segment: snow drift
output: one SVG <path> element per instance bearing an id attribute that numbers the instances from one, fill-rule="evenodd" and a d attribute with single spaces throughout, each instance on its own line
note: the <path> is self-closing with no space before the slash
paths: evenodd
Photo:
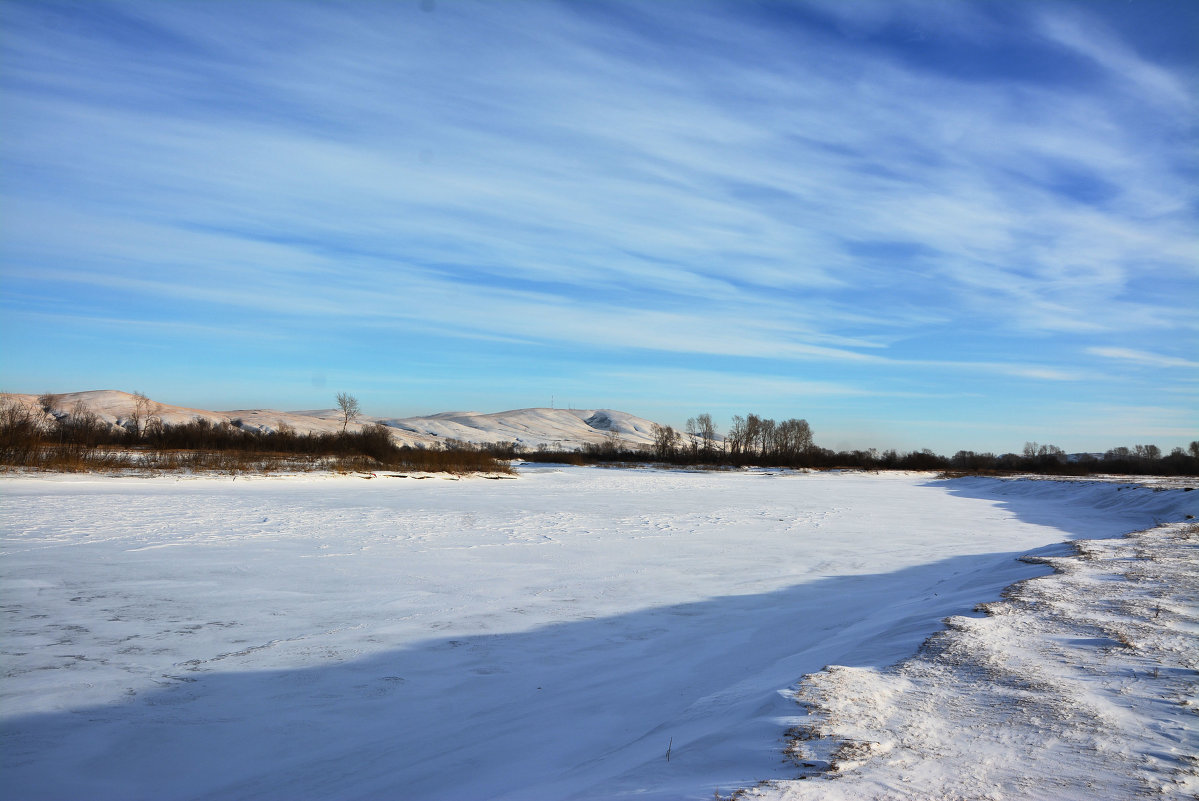
<path id="1" fill-rule="evenodd" d="M 833 666 L 804 679 L 793 695 L 810 714 L 789 731 L 788 753 L 805 779 L 755 789 L 749 796 L 777 801 L 959 798 L 1028 799 L 1195 798 L 1199 790 L 1199 729 L 1195 724 L 1199 669 L 1195 638 L 1199 607 L 1199 525 L 1173 524 L 1113 540 L 1079 542 L 1075 553 L 1035 560 L 1058 571 L 1056 575 L 1019 583 L 1006 592 L 1002 602 L 983 605 L 986 617 L 951 616 L 944 631 L 929 639 L 918 655 L 889 670 Z"/>

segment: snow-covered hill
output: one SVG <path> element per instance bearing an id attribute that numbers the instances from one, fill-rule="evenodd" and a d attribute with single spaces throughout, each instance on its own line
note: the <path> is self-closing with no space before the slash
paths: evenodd
<path id="1" fill-rule="evenodd" d="M 362 416 L 349 425 L 352 431 L 377 421 L 393 429 L 393 437 L 401 444 L 437 447 L 448 440 L 475 443 L 513 442 L 527 448 L 545 447 L 572 450 L 616 438 L 624 447 L 642 448 L 653 444 L 652 421 L 622 411 L 531 408 L 492 413 L 450 412 L 426 416 L 399 418 Z M 343 425 L 339 410 L 284 411 L 269 409 L 214 411 L 171 405 L 151 400 L 147 416 L 157 416 L 170 425 L 201 418 L 216 423 L 227 422 L 247 430 L 272 431 L 287 425 L 301 433 L 337 432 Z M 68 414 L 80 403 L 111 425 L 125 425 L 134 414 L 136 400 L 134 394 L 113 390 L 102 390 L 54 395 L 53 412 L 59 415 Z M 37 395 L 12 395 L 32 407 L 37 405 Z"/>
<path id="2" fill-rule="evenodd" d="M 589 410 L 532 408 L 488 414 L 473 412 L 449 412 L 430 416 L 399 419 L 381 419 L 380 422 L 406 432 L 439 438 L 475 442 L 510 441 L 532 448 L 542 445 L 555 449 L 577 449 L 588 443 L 599 443 L 614 437 L 626 446 L 643 447 L 651 445 L 653 441 L 651 421 L 623 412 L 608 410 Z"/>
<path id="3" fill-rule="evenodd" d="M 96 414 L 102 421 L 111 425 L 125 425 L 135 413 L 136 398 L 133 394 L 115 390 L 99 390 L 52 395 L 52 412 L 58 416 L 72 413 L 79 403 Z M 186 423 L 198 417 L 214 422 L 228 421 L 229 417 L 226 413 L 170 405 L 150 400 L 144 416 L 157 416 L 166 424 Z M 25 394 L 9 395 L 32 408 L 38 406 L 38 396 Z"/>

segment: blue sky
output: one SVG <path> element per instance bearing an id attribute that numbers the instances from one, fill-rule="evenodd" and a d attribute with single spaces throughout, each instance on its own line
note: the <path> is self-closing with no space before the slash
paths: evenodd
<path id="1" fill-rule="evenodd" d="M 1168 449 L 1199 437 L 1199 52 L 1199 4 L 1184 2 L 450 2 L 18 2 L 0 1 L 0 384 L 5 391 L 140 390 L 161 401 L 207 408 L 326 408 L 338 390 L 354 392 L 368 413 L 394 415 L 558 405 L 617 408 L 672 424 L 705 410 L 723 425 L 736 412 L 808 419 L 821 445 L 1014 451 L 1031 439 L 1081 451 L 1152 442 Z"/>

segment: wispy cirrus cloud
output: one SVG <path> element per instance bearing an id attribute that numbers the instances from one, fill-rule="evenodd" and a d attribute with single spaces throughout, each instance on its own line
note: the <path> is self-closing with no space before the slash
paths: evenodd
<path id="1" fill-rule="evenodd" d="M 1114 80 L 1125 84 L 1139 96 L 1172 109 L 1193 109 L 1195 104 L 1195 85 L 1188 86 L 1184 78 L 1148 60 L 1127 46 L 1114 32 L 1084 15 L 1049 6 L 1038 15 L 1039 29 L 1049 38 L 1089 59 L 1106 71 Z"/>
<path id="2" fill-rule="evenodd" d="M 438 3 L 433 13 L 397 4 L 295 4 L 285 16 L 269 3 L 13 3 L 0 9 L 7 37 L 0 57 L 0 102 L 12 129 L 1 143 L 3 277 L 13 302 L 45 314 L 68 309 L 80 319 L 175 319 L 201 327 L 221 318 L 256 319 L 264 333 L 296 337 L 296 350 L 323 348 L 311 331 L 413 342 L 446 353 L 447 372 L 460 357 L 455 340 L 494 343 L 496 362 L 526 363 L 557 347 L 597 361 L 624 358 L 665 369 L 692 358 L 755 359 L 755 369 L 789 372 L 797 363 L 818 371 L 811 383 L 918 393 L 950 376 L 1005 376 L 1023 382 L 1077 383 L 1095 378 L 1073 359 L 1081 351 L 1130 366 L 1137 361 L 1099 352 L 1117 335 L 1147 353 L 1196 335 L 1189 307 L 1199 280 L 1190 140 L 1195 124 L 1181 99 L 1192 86 L 1174 64 L 1157 61 L 1085 4 L 696 4 Z"/>
<path id="3" fill-rule="evenodd" d="M 1088 353 L 1106 358 L 1131 362 L 1142 365 L 1157 367 L 1174 368 L 1186 368 L 1199 371 L 1199 361 L 1138 350 L 1119 347 L 1090 347 L 1086 349 Z"/>

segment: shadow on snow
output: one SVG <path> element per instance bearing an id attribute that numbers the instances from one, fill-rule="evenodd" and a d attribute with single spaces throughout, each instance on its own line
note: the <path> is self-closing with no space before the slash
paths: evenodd
<path id="1" fill-rule="evenodd" d="M 826 577 L 773 592 L 728 596 L 600 618 L 580 618 L 527 631 L 438 638 L 348 661 L 325 651 L 316 637 L 301 657 L 319 664 L 300 668 L 252 670 L 253 657 L 237 673 L 181 665 L 172 676 L 154 677 L 163 685 L 113 705 L 9 719 L 4 722 L 1 784 L 11 798 L 168 799 L 569 799 L 574 798 L 709 799 L 714 792 L 795 775 L 781 757 L 782 734 L 800 710 L 779 691 L 828 663 L 882 667 L 911 654 L 947 615 L 964 613 L 1016 581 L 1049 571 L 1015 561 L 1019 551 L 954 557 L 886 573 Z M 1086 489 L 1053 497 L 1053 488 L 982 478 L 936 483 L 956 495 L 993 499 L 1022 520 L 1056 527 L 1073 536 L 1110 536 L 1146 526 L 1156 514 L 1178 518 L 1199 499 L 1143 490 Z M 62 681 L 80 679 L 68 669 Z"/>
<path id="2" fill-rule="evenodd" d="M 313 667 L 236 672 L 183 667 L 122 704 L 11 719 L 3 723 L 3 771 L 0 783 L 13 798 L 168 799 L 302 798 L 511 799 L 616 798 L 628 793 L 643 799 L 711 798 L 714 791 L 794 774 L 781 758 L 781 735 L 798 708 L 778 691 L 828 663 L 883 666 L 910 654 L 946 615 L 968 611 L 976 602 L 996 598 L 1004 585 L 1046 571 L 1014 561 L 1018 552 L 955 557 L 890 573 L 831 577 L 763 594 L 730 596 L 606 617 L 557 623 L 528 631 L 433 639 L 346 662 L 331 655 Z"/>
<path id="3" fill-rule="evenodd" d="M 951 495 L 996 501 L 999 506 L 1024 522 L 1056 528 L 1073 538 L 1099 539 L 1119 536 L 1164 522 L 1183 520 L 1188 515 L 1199 517 L 1199 491 L 1155 488 L 1124 483 L 1073 481 L 1066 479 L 999 479 L 983 477 L 932 480 L 928 485 L 942 487 Z"/>

